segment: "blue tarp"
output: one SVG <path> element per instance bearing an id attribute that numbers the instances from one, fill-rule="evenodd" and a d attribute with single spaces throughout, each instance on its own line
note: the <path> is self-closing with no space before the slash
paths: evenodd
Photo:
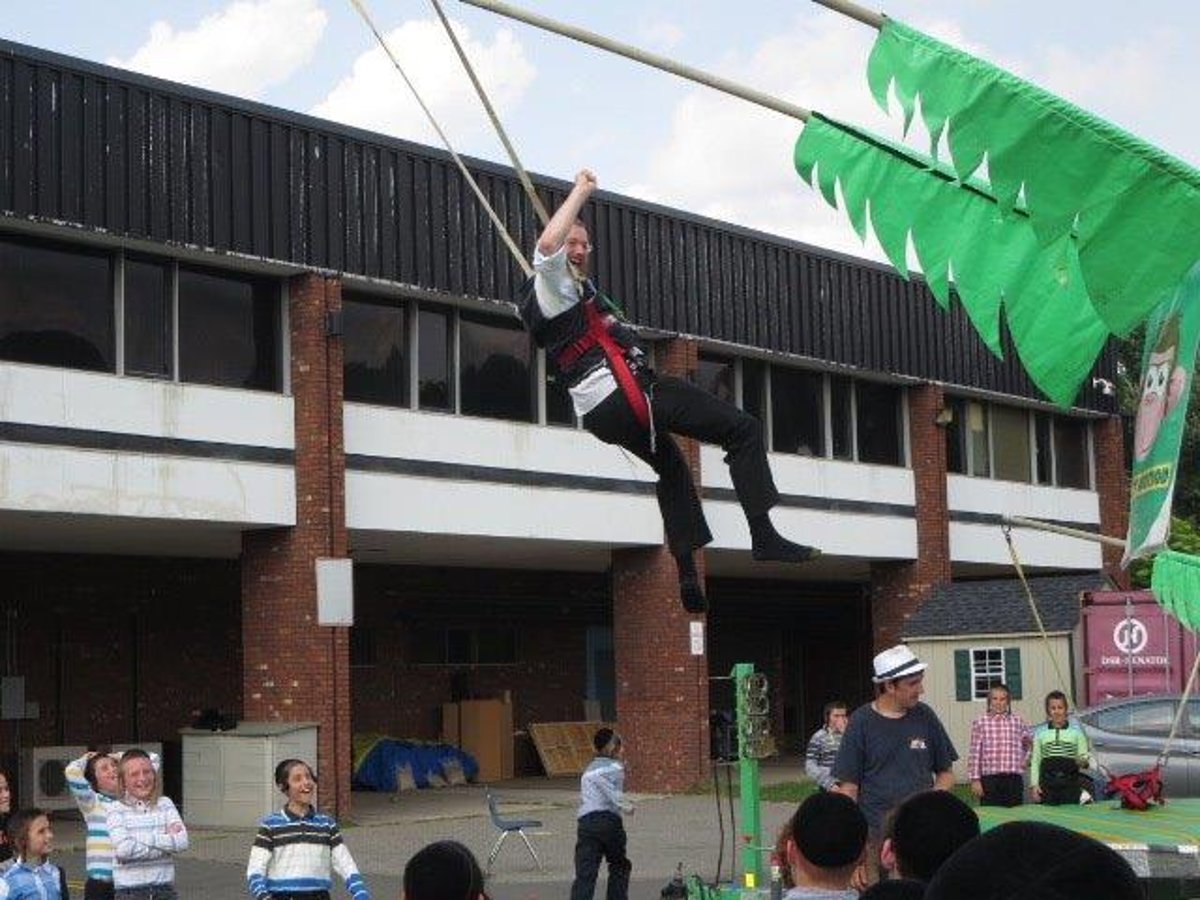
<path id="1" fill-rule="evenodd" d="M 397 791 L 397 772 L 405 766 L 410 764 L 414 780 L 418 788 L 428 788 L 430 774 L 444 778 L 443 767 L 448 762 L 458 761 L 467 780 L 474 780 L 478 774 L 478 764 L 471 755 L 450 745 L 407 742 L 388 738 L 379 738 L 361 757 L 352 774 L 353 788 L 387 792 Z"/>

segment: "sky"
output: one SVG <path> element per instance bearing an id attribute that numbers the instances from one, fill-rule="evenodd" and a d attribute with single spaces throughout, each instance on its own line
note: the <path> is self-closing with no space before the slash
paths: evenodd
<path id="1" fill-rule="evenodd" d="M 453 0 L 441 0 L 525 166 L 533 172 L 568 180 L 583 166 L 596 172 L 601 188 L 856 255 L 883 258 L 872 239 L 864 246 L 847 222 L 796 176 L 790 160 L 801 122 L 632 61 Z M 430 144 L 440 142 L 349 0 L 113 0 L 42 0 L 0 20 L 0 37 Z M 893 0 L 883 7 L 868 5 L 1028 78 L 1195 165 L 1200 165 L 1200 117 L 1185 97 L 1200 86 L 1200 4 L 1161 0 L 1132 4 L 1101 0 Z M 807 0 L 514 0 L 514 5 L 671 58 L 796 104 L 899 138 L 901 120 L 878 109 L 867 88 L 865 73 L 874 30 Z M 377 25 L 458 153 L 507 164 L 505 154 L 428 0 L 364 0 Z"/>

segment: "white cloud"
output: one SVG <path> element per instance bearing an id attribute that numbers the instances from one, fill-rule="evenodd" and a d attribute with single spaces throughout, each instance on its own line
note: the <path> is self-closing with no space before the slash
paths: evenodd
<path id="1" fill-rule="evenodd" d="M 1151 29 L 1101 54 L 1084 52 L 1059 46 L 1049 48 L 1037 70 L 1037 80 L 1084 108 L 1094 111 L 1143 138 L 1194 164 L 1200 156 L 1196 149 L 1200 142 L 1200 124 L 1194 116 L 1179 114 L 1180 94 L 1190 86 L 1194 73 L 1184 67 L 1190 65 L 1190 54 L 1179 33 Z"/>
<path id="2" fill-rule="evenodd" d="M 633 195 L 855 255 L 885 259 L 872 235 L 864 246 L 840 211 L 835 212 L 797 176 L 791 161 L 794 144 L 801 131 L 800 123 L 708 89 L 696 88 L 674 108 L 669 138 L 651 152 L 639 179 L 618 189 Z M 1164 121 L 1157 126 L 1171 134 L 1157 137 L 1167 147 L 1194 147 L 1200 139 L 1200 126 L 1187 117 L 1163 112 L 1172 102 L 1170 73 L 1155 59 L 1155 47 L 1164 48 L 1173 43 L 1163 35 L 1143 35 L 1118 47 L 1083 54 L 1054 47 L 1037 55 L 1007 56 L 965 38 L 959 26 L 949 20 L 913 22 L 926 33 L 1019 74 L 1136 130 L 1152 115 Z M 871 98 L 865 74 L 873 33 L 832 16 L 799 20 L 758 46 L 748 58 L 731 58 L 718 71 L 733 80 L 895 139 L 899 138 L 901 120 L 894 103 L 892 116 L 886 118 Z M 928 138 L 916 123 L 907 143 L 925 151 Z"/>
<path id="3" fill-rule="evenodd" d="M 799 178 L 792 164 L 793 147 L 803 127 L 799 121 L 708 89 L 697 89 L 680 102 L 673 113 L 671 132 L 665 143 L 651 153 L 641 180 L 619 189 L 639 197 L 846 252 L 883 258 L 872 243 L 865 249 L 848 223 Z M 878 130 L 897 131 L 875 105 L 866 86 L 865 67 L 871 37 L 835 17 L 801 18 L 757 47 L 749 58 L 730 58 L 718 70 L 727 78 L 805 107 L 816 108 L 832 116 Z"/>
<path id="4" fill-rule="evenodd" d="M 238 0 L 212 15 L 205 17 L 191 30 L 179 30 L 168 21 L 160 20 L 152 24 L 148 40 L 127 59 L 109 58 L 109 64 L 151 75 L 251 98 L 258 97 L 268 88 L 284 81 L 299 68 L 311 60 L 328 21 L 328 16 L 315 0 Z"/>
<path id="5" fill-rule="evenodd" d="M 650 47 L 660 51 L 666 51 L 676 48 L 684 37 L 684 29 L 676 23 L 663 20 L 643 22 L 638 29 L 640 38 Z"/>
<path id="6" fill-rule="evenodd" d="M 440 21 L 434 20 L 411 20 L 383 36 L 440 126 L 460 153 L 478 144 L 493 133 L 485 112 Z M 371 130 L 440 146 L 440 142 L 409 90 L 381 48 L 375 47 L 356 58 L 350 71 L 312 111 L 315 115 Z M 509 112 L 519 103 L 536 72 L 512 32 L 504 28 L 497 30 L 489 44 L 473 38 L 466 26 L 453 22 L 456 34 L 503 125 Z"/>

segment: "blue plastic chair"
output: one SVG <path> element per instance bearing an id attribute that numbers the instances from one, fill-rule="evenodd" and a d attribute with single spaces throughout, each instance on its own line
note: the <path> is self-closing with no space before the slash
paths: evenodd
<path id="1" fill-rule="evenodd" d="M 486 793 L 489 812 L 492 823 L 500 832 L 490 851 L 487 862 L 487 869 L 490 873 L 492 865 L 505 841 L 510 834 L 515 833 L 520 836 L 532 857 L 539 870 L 543 869 L 542 863 L 524 829 L 542 827 L 542 822 L 538 820 L 526 819 L 509 819 L 502 816 L 498 808 L 498 802 L 489 789 Z"/>

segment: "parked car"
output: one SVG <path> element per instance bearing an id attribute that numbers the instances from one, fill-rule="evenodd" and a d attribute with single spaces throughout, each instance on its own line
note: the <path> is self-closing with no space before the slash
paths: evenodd
<path id="1" fill-rule="evenodd" d="M 1165 745 L 1180 702 L 1180 694 L 1170 695 L 1155 695 L 1116 699 L 1079 711 L 1078 717 L 1088 737 L 1094 757 L 1101 767 L 1117 775 L 1147 770 L 1154 766 Z M 1192 697 L 1188 701 L 1163 771 L 1165 797 L 1200 796 L 1200 698 Z"/>

